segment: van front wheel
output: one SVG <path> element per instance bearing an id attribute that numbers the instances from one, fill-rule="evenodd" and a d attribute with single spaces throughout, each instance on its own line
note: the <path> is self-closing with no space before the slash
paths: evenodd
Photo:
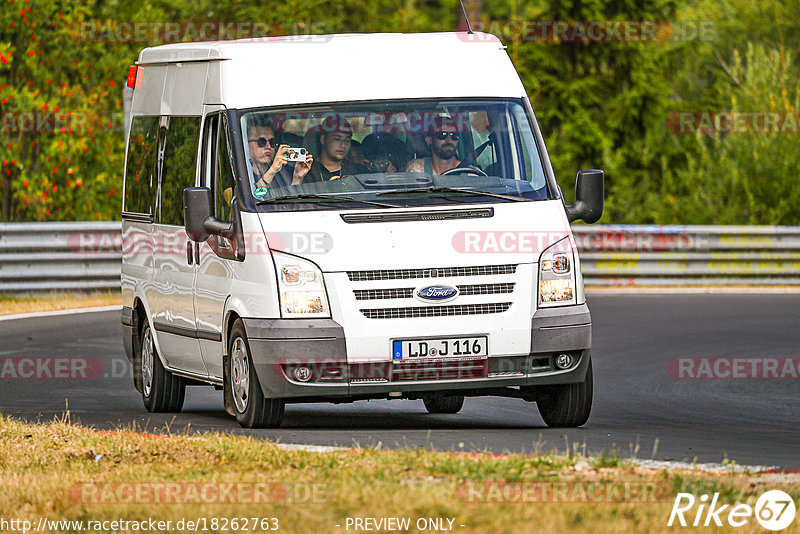
<path id="1" fill-rule="evenodd" d="M 229 355 L 226 359 L 226 365 L 225 374 L 227 381 L 226 387 L 232 399 L 235 416 L 240 425 L 246 428 L 274 428 L 280 426 L 283 417 L 285 402 L 281 399 L 265 399 L 257 378 L 251 356 L 250 348 L 242 321 L 238 318 L 233 325 L 229 342 Z"/>
<path id="2" fill-rule="evenodd" d="M 144 405 L 149 412 L 180 412 L 184 402 L 186 385 L 184 380 L 164 368 L 157 351 L 149 324 L 145 324 L 140 338 L 140 356 L 142 380 L 142 394 Z"/>
<path id="3" fill-rule="evenodd" d="M 537 402 L 538 409 L 544 421 L 548 427 L 579 427 L 586 423 L 591 411 L 593 396 L 593 376 L 591 359 L 586 374 L 585 380 L 579 383 L 553 386 L 547 386 L 543 388 L 542 395 Z"/>

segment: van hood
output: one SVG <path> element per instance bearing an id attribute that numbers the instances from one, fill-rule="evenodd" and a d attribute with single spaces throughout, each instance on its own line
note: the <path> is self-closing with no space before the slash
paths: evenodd
<path id="1" fill-rule="evenodd" d="M 259 219 L 271 249 L 296 255 L 314 262 L 326 273 L 353 270 L 537 263 L 541 252 L 570 233 L 562 202 L 558 200 L 538 201 L 373 210 L 336 210 L 260 213 Z"/>

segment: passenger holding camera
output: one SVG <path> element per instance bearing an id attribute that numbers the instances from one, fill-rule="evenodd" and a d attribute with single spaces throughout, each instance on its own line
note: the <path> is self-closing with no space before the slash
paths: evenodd
<path id="1" fill-rule="evenodd" d="M 305 161 L 298 161 L 294 166 L 291 175 L 287 171 L 292 167 L 286 166 L 289 161 L 289 146 L 284 144 L 279 146 L 271 124 L 265 117 L 256 117 L 248 126 L 248 139 L 251 158 L 253 181 L 256 187 L 284 186 L 290 184 L 299 184 L 310 170 L 313 163 L 313 157 L 307 153 Z"/>

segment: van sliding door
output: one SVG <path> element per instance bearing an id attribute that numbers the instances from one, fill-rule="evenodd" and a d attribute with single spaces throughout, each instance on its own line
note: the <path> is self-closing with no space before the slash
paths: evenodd
<path id="1" fill-rule="evenodd" d="M 153 322 L 163 358 L 170 368 L 206 377 L 207 373 L 200 354 L 194 306 L 193 289 L 196 267 L 190 251 L 194 244 L 187 237 L 184 226 L 182 195 L 184 188 L 194 186 L 199 139 L 200 116 L 165 116 L 161 118 L 157 156 L 158 174 L 158 189 L 154 230 L 154 291 L 148 293 L 150 306 L 153 313 Z"/>
<path id="2" fill-rule="evenodd" d="M 198 329 L 208 334 L 199 337 L 203 359 L 211 377 L 222 378 L 222 356 L 224 351 L 222 329 L 226 300 L 230 294 L 234 278 L 241 269 L 228 239 L 220 236 L 212 236 L 200 246 L 199 262 L 194 291 L 195 299 L 196 318 Z M 200 179 L 200 185 L 210 188 L 213 194 L 215 215 L 219 220 L 231 220 L 231 202 L 234 186 L 233 172 L 231 165 L 227 118 L 221 110 L 221 106 L 206 106 L 206 116 L 204 124 L 202 169 Z"/>

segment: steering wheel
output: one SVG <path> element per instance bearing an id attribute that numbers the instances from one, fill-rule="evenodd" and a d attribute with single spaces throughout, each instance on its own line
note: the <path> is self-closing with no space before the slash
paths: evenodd
<path id="1" fill-rule="evenodd" d="M 442 173 L 441 172 L 441 176 L 446 176 L 452 174 L 466 174 L 473 173 L 481 175 L 488 178 L 488 174 L 480 169 L 471 167 L 455 167 L 457 168 L 450 169 Z"/>

